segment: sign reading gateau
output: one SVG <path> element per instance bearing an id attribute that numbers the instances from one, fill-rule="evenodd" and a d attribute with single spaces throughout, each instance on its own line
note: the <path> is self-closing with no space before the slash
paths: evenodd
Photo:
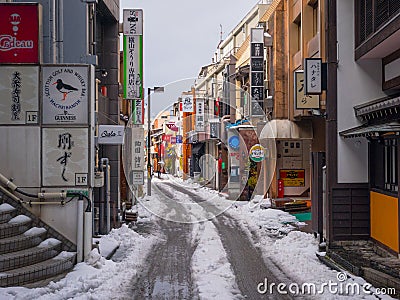
<path id="1" fill-rule="evenodd" d="M 88 67 L 80 65 L 54 65 L 52 66 L 46 66 L 42 68 L 42 99 L 43 115 L 42 120 L 43 124 L 88 124 Z"/>
<path id="2" fill-rule="evenodd" d="M 0 3 L 0 63 L 40 63 L 40 41 L 39 26 L 41 14 L 39 12 L 41 6 L 37 3 Z"/>

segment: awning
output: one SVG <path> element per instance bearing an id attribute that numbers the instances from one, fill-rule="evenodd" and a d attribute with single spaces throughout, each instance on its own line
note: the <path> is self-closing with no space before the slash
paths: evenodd
<path id="1" fill-rule="evenodd" d="M 396 122 L 392 122 L 392 123 L 383 124 L 366 126 L 365 125 L 356 127 L 342 131 L 338 134 L 343 137 L 345 138 L 366 137 L 377 137 L 382 134 L 391 132 L 396 133 L 400 132 L 400 123 Z"/>
<path id="2" fill-rule="evenodd" d="M 311 121 L 305 120 L 299 122 L 295 122 L 290 120 L 284 119 L 275 119 L 266 123 L 261 131 L 260 138 L 258 139 L 313 139 L 313 132 L 312 125 Z"/>

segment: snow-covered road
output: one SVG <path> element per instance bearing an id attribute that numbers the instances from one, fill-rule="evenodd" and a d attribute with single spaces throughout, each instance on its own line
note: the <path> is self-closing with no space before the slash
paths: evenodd
<path id="1" fill-rule="evenodd" d="M 362 299 L 378 299 L 362 290 L 367 283 L 360 278 L 338 273 L 347 280 L 339 281 L 337 272 L 320 263 L 315 254 L 317 242 L 311 234 L 296 230 L 301 224 L 288 213 L 272 209 L 265 209 L 266 201 L 234 202 L 227 200 L 216 192 L 190 182 L 183 182 L 176 178 L 164 176 L 161 180 L 157 179 L 153 180 L 153 196 L 140 199 L 138 224 L 135 231 L 124 225 L 102 238 L 103 245 L 116 243 L 121 245 L 112 260 L 105 260 L 94 251 L 89 263 L 80 263 L 64 278 L 40 288 L 0 288 L 0 300 L 11 299 L 164 299 Z M 329 290 L 326 285 L 331 282 L 346 289 L 345 284 L 352 284 L 361 287 L 361 292 L 346 296 L 346 291 Z M 309 290 L 302 294 L 301 289 L 304 285 L 309 288 L 314 287 L 315 291 Z M 379 299 L 391 299 L 387 295 Z M 284 288 L 279 291 L 278 284 Z"/>

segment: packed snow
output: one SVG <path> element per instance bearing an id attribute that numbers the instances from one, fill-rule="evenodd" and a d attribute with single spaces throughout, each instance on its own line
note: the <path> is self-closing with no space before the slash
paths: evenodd
<path id="1" fill-rule="evenodd" d="M 0 212 L 6 212 L 13 211 L 15 208 L 9 204 L 8 203 L 4 203 L 0 205 Z"/>
<path id="2" fill-rule="evenodd" d="M 31 220 L 28 216 L 24 215 L 19 215 L 15 217 L 8 221 L 10 222 L 7 223 L 12 224 L 21 224 L 26 223 L 31 221 Z"/>
<path id="3" fill-rule="evenodd" d="M 45 240 L 40 243 L 37 247 L 42 248 L 49 248 L 60 244 L 62 242 L 57 239 L 53 238 L 49 238 Z"/>
<path id="4" fill-rule="evenodd" d="M 33 236 L 42 234 L 46 232 L 46 229 L 41 227 L 40 228 L 36 227 L 33 227 L 23 233 L 25 234 L 23 235 L 28 236 Z"/>

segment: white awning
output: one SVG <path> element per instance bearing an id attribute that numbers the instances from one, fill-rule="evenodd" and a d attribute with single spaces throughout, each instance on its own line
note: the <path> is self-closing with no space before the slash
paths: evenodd
<path id="1" fill-rule="evenodd" d="M 266 139 L 313 139 L 313 132 L 312 125 L 311 121 L 305 120 L 299 122 L 295 122 L 290 120 L 284 119 L 275 119 L 266 123 L 261 132 L 259 140 Z"/>

